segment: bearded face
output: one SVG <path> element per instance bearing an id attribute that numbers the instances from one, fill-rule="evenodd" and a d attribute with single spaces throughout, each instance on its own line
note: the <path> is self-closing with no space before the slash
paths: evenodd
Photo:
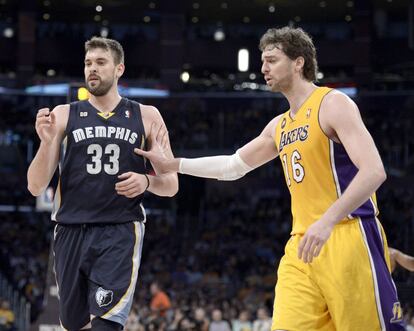
<path id="1" fill-rule="evenodd" d="M 106 95 L 113 85 L 115 80 L 115 76 L 105 78 L 101 78 L 101 77 L 95 74 L 91 74 L 87 79 L 85 82 L 86 83 L 86 87 L 90 94 L 91 94 L 95 96 L 101 96 Z"/>
<path id="2" fill-rule="evenodd" d="M 123 72 L 123 65 L 116 65 L 112 54 L 110 51 L 100 48 L 96 48 L 88 51 L 85 56 L 85 65 L 84 70 L 86 87 L 90 94 L 98 97 L 106 95 L 110 91 L 113 86 L 117 84 L 117 80 Z"/>

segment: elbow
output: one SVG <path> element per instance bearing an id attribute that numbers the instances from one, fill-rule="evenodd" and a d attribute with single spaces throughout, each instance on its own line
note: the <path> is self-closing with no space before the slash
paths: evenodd
<path id="1" fill-rule="evenodd" d="M 35 183 L 28 177 L 28 183 L 27 188 L 30 193 L 34 196 L 40 196 L 46 188 L 46 187 L 41 186 Z"/>
<path id="2" fill-rule="evenodd" d="M 169 192 L 168 197 L 173 197 L 178 193 L 179 187 L 178 180 L 177 182 L 174 186 L 172 190 Z"/>
<path id="3" fill-rule="evenodd" d="M 41 195 L 43 191 L 43 189 L 38 187 L 39 186 L 34 185 L 29 183 L 27 187 L 28 191 L 34 196 L 36 197 Z"/>
<path id="4" fill-rule="evenodd" d="M 385 182 L 386 178 L 387 180 L 387 175 L 385 170 L 382 164 L 377 168 L 374 173 L 379 185 L 380 185 Z"/>
<path id="5" fill-rule="evenodd" d="M 387 175 L 382 163 L 381 163 L 377 165 L 373 165 L 365 167 L 363 171 L 364 172 L 366 177 L 371 183 L 375 184 L 376 188 L 380 187 L 385 181 L 387 177 Z"/>

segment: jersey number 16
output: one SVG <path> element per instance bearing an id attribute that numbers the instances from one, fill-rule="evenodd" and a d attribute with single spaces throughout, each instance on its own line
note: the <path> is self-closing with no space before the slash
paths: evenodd
<path id="1" fill-rule="evenodd" d="M 291 173 L 293 174 L 293 178 L 295 182 L 300 183 L 302 182 L 305 175 L 305 171 L 303 167 L 299 162 L 300 159 L 301 161 L 301 156 L 299 152 L 300 151 L 294 150 L 291 156 L 290 160 L 290 164 L 292 169 Z M 289 187 L 291 186 L 291 181 L 289 173 L 289 166 L 288 164 L 289 162 L 287 154 L 283 154 L 282 157 L 283 168 L 284 168 L 286 180 Z"/>

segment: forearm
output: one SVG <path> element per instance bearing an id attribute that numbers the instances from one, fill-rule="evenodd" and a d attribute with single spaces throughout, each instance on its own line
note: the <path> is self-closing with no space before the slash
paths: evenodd
<path id="1" fill-rule="evenodd" d="M 149 183 L 148 191 L 154 194 L 159 196 L 170 197 L 174 196 L 178 191 L 178 178 L 176 173 L 172 173 L 168 174 L 155 176 L 148 175 Z"/>
<path id="2" fill-rule="evenodd" d="M 48 145 L 43 143 L 41 143 L 38 151 L 35 157 L 31 163 L 28 170 L 27 175 L 28 185 L 28 189 L 32 195 L 37 196 L 41 194 L 47 187 L 53 175 L 57 165 L 57 157 L 54 152 L 52 144 Z"/>
<path id="3" fill-rule="evenodd" d="M 403 253 L 401 253 L 397 255 L 397 261 L 401 266 L 410 271 L 414 272 L 414 257 L 408 255 Z"/>
<path id="4" fill-rule="evenodd" d="M 386 177 L 385 173 L 381 169 L 377 171 L 369 169 L 360 170 L 356 175 L 340 198 L 325 212 L 324 216 L 334 224 L 338 223 L 350 214 L 368 200 L 384 181 Z"/>
<path id="5" fill-rule="evenodd" d="M 177 159 L 179 164 L 178 169 L 178 173 L 186 174 L 199 177 L 216 179 L 221 180 L 235 180 L 240 178 L 253 169 L 253 168 L 247 165 L 241 158 L 237 151 L 234 155 L 225 155 L 187 159 L 185 158 Z M 176 161 L 171 165 L 177 166 Z"/>

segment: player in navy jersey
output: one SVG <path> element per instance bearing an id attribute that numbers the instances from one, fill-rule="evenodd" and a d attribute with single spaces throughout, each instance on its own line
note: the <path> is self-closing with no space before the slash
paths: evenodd
<path id="1" fill-rule="evenodd" d="M 60 321 L 65 330 L 122 330 L 131 306 L 137 279 L 144 233 L 145 211 L 142 205 L 142 195 L 147 190 L 159 196 L 174 196 L 178 190 L 177 174 L 157 176 L 148 175 L 144 158 L 135 154 L 133 148 L 159 147 L 156 136 L 166 128 L 159 111 L 154 107 L 138 103 L 121 97 L 118 92 L 118 81 L 125 71 L 123 48 L 116 40 L 95 37 L 85 43 L 85 62 L 84 70 L 86 86 L 90 94 L 89 100 L 56 106 L 51 112 L 48 108 L 40 109 L 37 114 L 35 128 L 41 141 L 39 149 L 28 170 L 28 189 L 35 196 L 40 195 L 47 187 L 59 164 L 59 181 L 55 196 L 52 220 L 56 222 L 54 237 L 55 268 L 60 304 Z"/>

